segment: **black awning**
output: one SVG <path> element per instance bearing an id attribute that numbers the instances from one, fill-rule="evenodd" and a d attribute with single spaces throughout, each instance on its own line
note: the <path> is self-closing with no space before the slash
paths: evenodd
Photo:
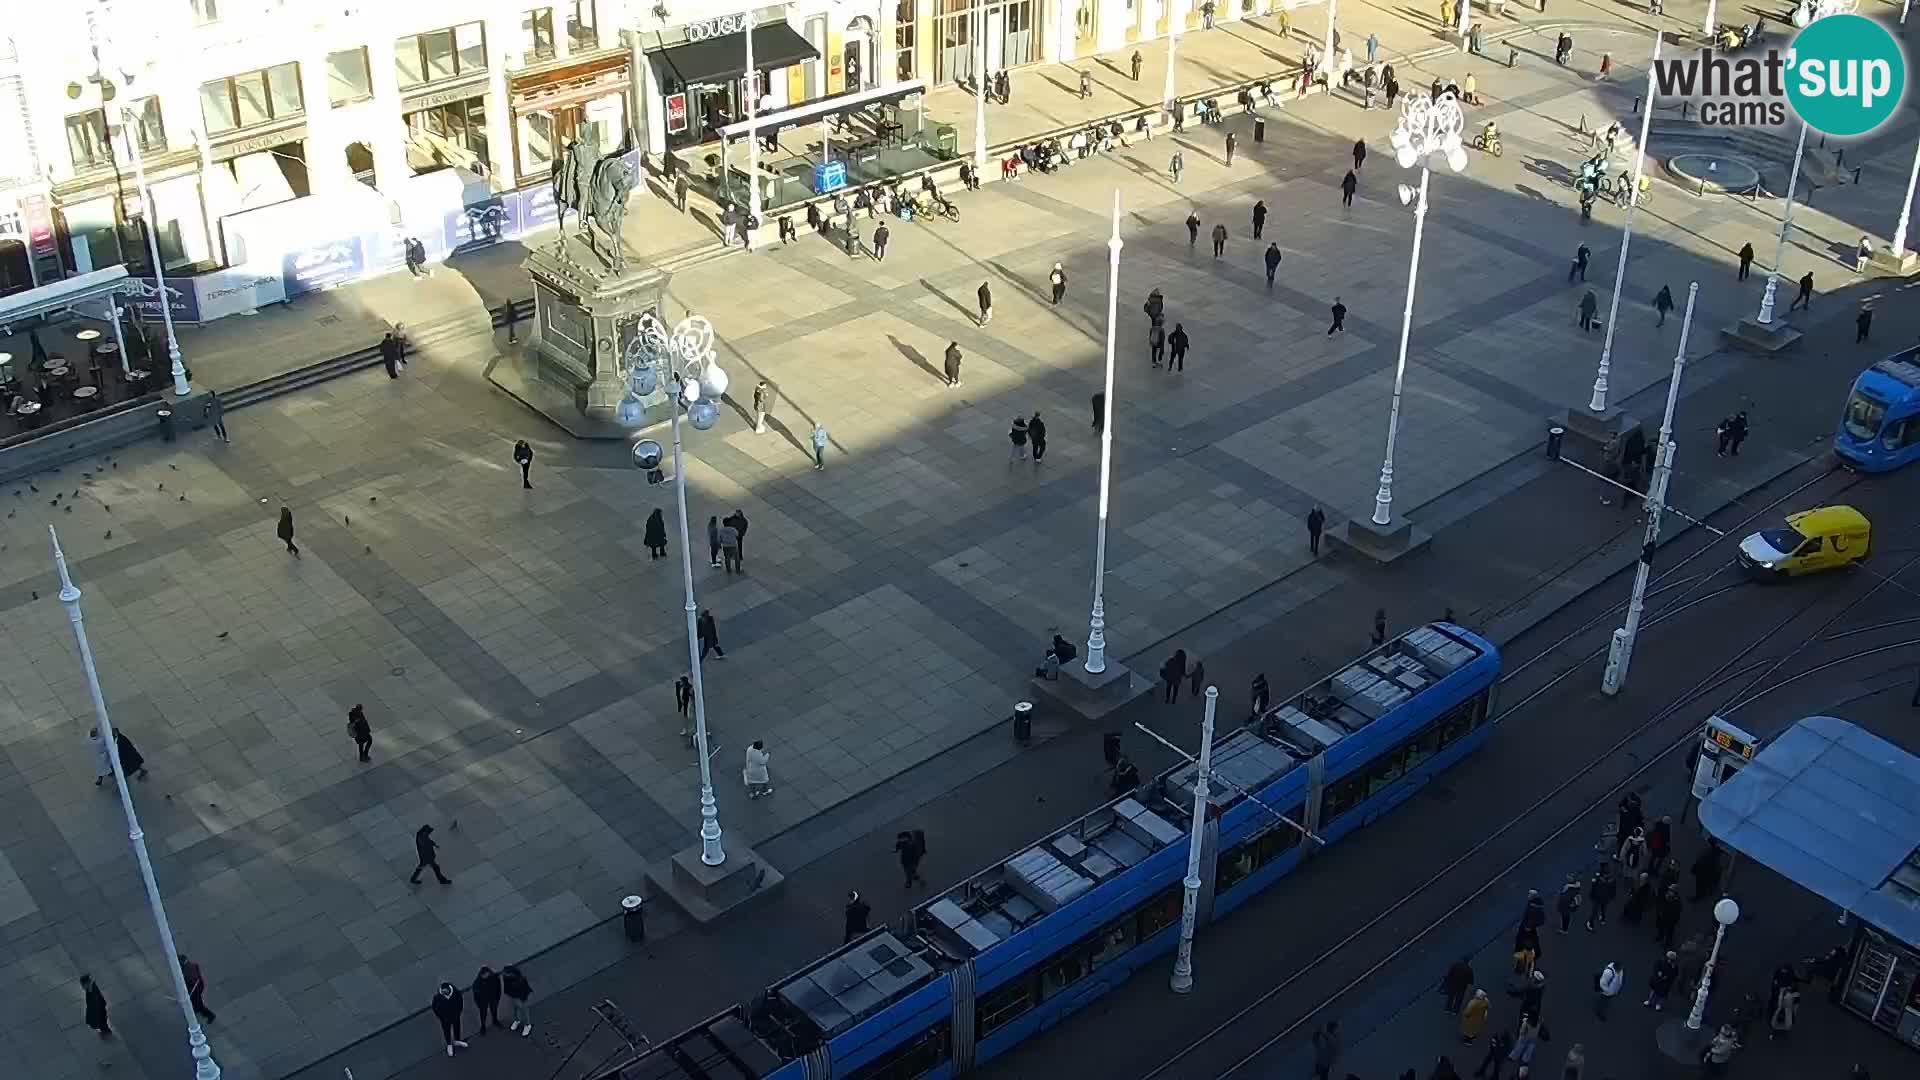
<path id="1" fill-rule="evenodd" d="M 746 71 L 744 32 L 736 32 L 715 38 L 674 46 L 661 51 L 658 57 L 686 84 L 717 84 L 742 76 Z M 819 58 L 819 52 L 787 23 L 783 21 L 753 28 L 754 64 L 761 72 Z"/>

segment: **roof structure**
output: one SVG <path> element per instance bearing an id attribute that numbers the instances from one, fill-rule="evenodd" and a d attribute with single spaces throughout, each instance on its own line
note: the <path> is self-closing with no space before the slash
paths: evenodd
<path id="1" fill-rule="evenodd" d="M 1700 821 L 1711 837 L 1804 887 L 1865 922 L 1907 943 L 1920 943 L 1920 758 L 1844 720 L 1816 715 L 1797 722 L 1700 804 Z"/>

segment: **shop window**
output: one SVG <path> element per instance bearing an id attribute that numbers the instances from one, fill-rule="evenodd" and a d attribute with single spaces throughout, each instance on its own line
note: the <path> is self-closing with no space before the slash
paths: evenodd
<path id="1" fill-rule="evenodd" d="M 327 58 L 329 94 L 330 105 L 337 107 L 368 99 L 373 96 L 368 51 L 364 46 L 330 53 Z"/>
<path id="2" fill-rule="evenodd" d="M 471 169 L 484 169 L 489 159 L 483 98 L 477 97 L 407 114 L 404 119 L 418 153 L 409 157 L 425 159 L 415 170 L 417 175 L 450 165 Z"/>
<path id="3" fill-rule="evenodd" d="M 543 111 L 526 114 L 520 117 L 523 146 L 520 171 L 522 175 L 534 175 L 548 170 L 557 155 L 555 120 L 552 113 Z"/>
<path id="4" fill-rule="evenodd" d="M 408 89 L 485 70 L 487 66 L 484 25 L 478 21 L 450 28 L 397 38 L 395 42 L 395 63 L 400 89 Z"/>
<path id="5" fill-rule="evenodd" d="M 554 59 L 556 53 L 552 7 L 528 10 L 522 18 L 522 63 L 529 64 Z"/>
<path id="6" fill-rule="evenodd" d="M 287 63 L 271 68 L 203 83 L 201 87 L 201 103 L 208 134 L 217 134 L 298 116 L 303 110 L 298 63 Z"/>
<path id="7" fill-rule="evenodd" d="M 849 1080 L 914 1080 L 931 1072 L 949 1058 L 950 1022 L 944 1020 L 869 1063 L 849 1072 Z"/>
<path id="8" fill-rule="evenodd" d="M 66 129 L 72 163 L 75 173 L 108 166 L 113 161 L 104 111 L 93 110 L 88 112 L 67 116 Z"/>
<path id="9" fill-rule="evenodd" d="M 983 1037 L 1005 1026 L 1031 1010 L 1038 1001 L 1037 981 L 1029 972 L 1011 980 L 1005 984 L 977 997 L 975 1007 L 975 1025 L 979 1037 Z"/>
<path id="10" fill-rule="evenodd" d="M 896 81 L 907 81 L 914 78 L 916 69 L 915 47 L 916 43 L 916 0 L 898 0 L 895 14 L 894 39 L 896 58 Z"/>
<path id="11" fill-rule="evenodd" d="M 219 0 L 189 0 L 195 25 L 206 25 L 219 21 Z"/>
<path id="12" fill-rule="evenodd" d="M 587 51 L 599 48 L 595 0 L 572 0 L 568 9 L 566 29 L 571 48 L 576 51 Z"/>

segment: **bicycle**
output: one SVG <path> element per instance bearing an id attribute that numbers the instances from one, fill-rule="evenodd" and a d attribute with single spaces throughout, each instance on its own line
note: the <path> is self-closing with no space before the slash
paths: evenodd
<path id="1" fill-rule="evenodd" d="M 1497 158 L 1502 156 L 1503 151 L 1501 142 L 1498 137 L 1490 139 L 1483 134 L 1475 136 L 1470 146 L 1475 149 L 1493 156 Z"/>

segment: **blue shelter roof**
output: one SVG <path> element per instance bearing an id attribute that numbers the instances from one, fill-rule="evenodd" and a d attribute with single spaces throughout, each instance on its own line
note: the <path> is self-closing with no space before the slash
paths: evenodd
<path id="1" fill-rule="evenodd" d="M 1714 791 L 1700 806 L 1700 821 L 1711 836 L 1903 942 L 1920 945 L 1920 758 L 1846 721 L 1825 715 L 1803 719 L 1768 745 L 1731 780 Z"/>

